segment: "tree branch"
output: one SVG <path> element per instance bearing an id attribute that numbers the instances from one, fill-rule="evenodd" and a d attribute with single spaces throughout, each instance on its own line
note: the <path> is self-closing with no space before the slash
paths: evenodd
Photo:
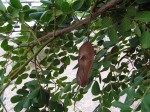
<path id="1" fill-rule="evenodd" d="M 51 38 L 45 42 L 38 50 L 33 56 L 29 59 L 21 66 L 17 69 L 9 73 L 8 76 L 10 76 L 10 81 L 9 79 L 5 86 L 1 89 L 0 93 L 0 97 L 2 94 L 5 90 L 10 84 L 13 79 L 16 75 L 18 75 L 19 72 L 27 65 L 28 65 L 29 62 L 32 61 L 33 58 L 37 56 L 40 52 L 49 42 L 53 41 L 54 38 Z"/>
<path id="2" fill-rule="evenodd" d="M 44 40 L 48 39 L 39 49 L 36 53 L 21 66 L 15 71 L 14 71 L 10 73 L 9 74 L 10 77 L 11 75 L 10 79 L 3 88 L 0 92 L 0 94 L 1 96 L 4 91 L 9 85 L 15 76 L 30 62 L 34 57 L 38 55 L 41 50 L 50 42 L 54 39 L 54 37 L 64 34 L 65 34 L 77 28 L 81 27 L 81 26 L 90 22 L 91 22 L 91 20 L 97 17 L 101 14 L 103 13 L 110 8 L 119 2 L 121 0 L 111 0 L 111 1 L 107 3 L 104 7 L 100 8 L 97 12 L 93 13 L 92 16 L 89 17 L 69 27 L 65 28 L 61 30 L 56 31 L 47 33 L 46 35 L 38 39 L 33 42 L 30 48 L 31 49 L 38 43 Z M 52 38 L 49 38 L 50 37 Z"/>
<path id="3" fill-rule="evenodd" d="M 89 17 L 81 21 L 80 21 L 77 23 L 73 25 L 63 29 L 55 31 L 55 37 L 61 35 L 65 34 L 69 32 L 82 26 L 85 24 L 86 24 L 92 21 L 92 19 L 94 19 L 99 16 L 99 15 L 103 13 L 116 4 L 121 0 L 112 0 L 109 2 L 104 6 L 94 13 L 91 14 L 93 15 Z M 38 43 L 44 40 L 49 38 L 49 37 L 53 36 L 54 32 L 48 32 L 46 35 L 36 40 L 32 43 L 31 48 L 32 48 Z"/>

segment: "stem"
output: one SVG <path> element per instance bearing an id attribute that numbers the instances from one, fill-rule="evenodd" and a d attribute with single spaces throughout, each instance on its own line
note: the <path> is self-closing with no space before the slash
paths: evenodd
<path id="1" fill-rule="evenodd" d="M 72 99 L 76 98 L 77 95 L 80 89 L 80 86 L 78 86 L 77 89 L 77 91 Z M 76 105 L 75 107 L 76 104 L 76 101 L 75 99 L 74 106 L 74 112 L 75 110 Z"/>
<path id="2" fill-rule="evenodd" d="M 103 13 L 116 4 L 121 0 L 111 0 L 111 1 L 107 3 L 104 7 L 100 8 L 99 10 L 92 14 L 92 18 L 91 16 L 83 20 L 78 22 L 78 23 L 68 27 L 61 30 L 59 30 L 55 31 L 55 28 L 53 32 L 49 32 L 44 36 L 40 38 L 35 40 L 32 44 L 30 49 L 28 50 L 30 50 L 38 43 L 40 44 L 41 41 L 48 39 L 39 49 L 36 53 L 21 66 L 16 70 L 9 73 L 10 79 L 6 84 L 2 90 L 0 91 L 0 95 L 2 94 L 9 85 L 15 76 L 30 62 L 34 57 L 38 55 L 43 48 L 50 42 L 55 39 L 53 38 L 55 37 L 59 37 L 57 36 L 65 34 L 67 33 L 84 25 L 85 24 L 89 24 L 87 23 L 91 22 L 91 20 L 96 18 L 97 17 L 101 14 Z M 32 32 L 32 28 L 31 31 L 35 38 L 35 34 Z M 55 26 L 57 24 L 54 24 L 54 28 Z M 50 37 L 52 38 L 49 38 Z"/>
<path id="3" fill-rule="evenodd" d="M 0 103 L 5 112 L 8 112 L 5 106 L 1 100 L 0 98 Z"/>
<path id="4" fill-rule="evenodd" d="M 13 79 L 19 72 L 20 71 L 31 61 L 34 57 L 38 55 L 43 48 L 48 44 L 50 43 L 48 42 L 50 42 L 55 38 L 51 38 L 45 42 L 39 49 L 31 58 L 26 61 L 26 63 L 25 63 L 16 70 L 10 73 L 9 75 L 11 80 L 8 81 L 5 86 L 0 92 L 0 96 L 4 91 L 9 85 Z"/>
<path id="5" fill-rule="evenodd" d="M 38 81 L 39 87 L 41 87 L 41 85 L 38 72 L 37 67 L 36 59 L 37 60 L 35 55 L 34 59 L 35 69 L 36 73 L 36 77 Z M 33 51 L 33 53 L 34 53 L 34 52 Z"/>
<path id="6" fill-rule="evenodd" d="M 81 21 L 80 21 L 77 23 L 73 25 L 63 29 L 55 31 L 55 37 L 57 37 L 57 36 L 65 34 L 72 31 L 73 30 L 79 28 L 85 24 L 87 24 L 91 22 L 93 18 L 94 19 L 98 17 L 98 16 L 106 11 L 112 7 L 120 1 L 121 0 L 112 0 L 109 2 L 104 6 L 96 11 L 97 12 L 92 13 L 92 16 L 88 17 L 89 18 L 84 19 Z M 54 35 L 54 30 L 53 32 L 49 32 L 44 36 L 36 40 L 32 43 L 31 48 L 32 48 L 38 43 L 44 40 L 49 38 L 50 37 Z"/>

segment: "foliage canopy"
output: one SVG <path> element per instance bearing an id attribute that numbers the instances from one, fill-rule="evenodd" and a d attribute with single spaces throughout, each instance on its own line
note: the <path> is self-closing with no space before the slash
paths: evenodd
<path id="1" fill-rule="evenodd" d="M 1 0 L 0 1 L 0 30 L 1 48 L 6 52 L 0 57 L 4 59 L 0 61 L 0 88 L 1 102 L 0 106 L 4 109 L 2 94 L 3 94 L 4 90 L 11 84 L 15 85 L 13 89 L 17 89 L 16 95 L 11 98 L 11 102 L 16 104 L 13 111 L 20 112 L 24 107 L 27 112 L 45 112 L 49 111 L 60 112 L 68 112 L 68 106 L 74 105 L 76 102 L 81 100 L 89 90 L 93 95 L 93 101 L 99 101 L 99 105 L 95 108 L 94 112 L 110 112 L 109 108 L 112 106 L 120 108 L 121 112 L 128 112 L 135 111 L 150 112 L 150 32 L 150 0 L 41 0 L 41 6 L 32 9 L 29 5 L 24 5 L 18 0 L 10 0 L 10 5 L 6 8 Z M 77 85 L 76 80 L 68 81 L 68 74 L 62 77 L 60 77 L 65 70 L 67 66 L 71 64 L 71 62 L 77 60 L 78 49 L 77 45 L 88 40 L 93 44 L 95 51 L 95 58 L 89 78 L 90 79 L 89 83 L 85 88 L 81 88 Z M 126 97 L 124 102 L 119 101 L 119 98 L 126 94 Z M 10 72 L 6 74 L 8 65 L 12 67 Z M 104 71 L 109 71 L 105 78 L 102 76 Z M 133 109 L 132 106 L 136 101 L 140 102 Z M 30 78 L 29 82 L 23 83 L 24 80 Z M 16 87 L 22 84 L 24 85 L 19 89 Z M 15 25 L 20 25 L 18 30 Z M 9 45 L 10 41 L 15 45 Z M 32 62 L 34 67 L 29 66 Z M 35 23 L 32 26 L 31 23 Z"/>

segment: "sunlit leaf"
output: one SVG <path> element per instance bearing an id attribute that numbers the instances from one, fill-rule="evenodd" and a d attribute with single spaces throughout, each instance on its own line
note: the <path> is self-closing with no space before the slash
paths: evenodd
<path id="1" fill-rule="evenodd" d="M 2 1 L 0 0 L 0 11 L 6 12 L 6 9 Z"/>

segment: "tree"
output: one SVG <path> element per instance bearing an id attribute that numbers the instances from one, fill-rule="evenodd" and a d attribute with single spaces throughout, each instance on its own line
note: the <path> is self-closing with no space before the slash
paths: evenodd
<path id="1" fill-rule="evenodd" d="M 4 60 L 0 62 L 0 93 L 1 97 L 7 87 L 11 84 L 15 86 L 21 85 L 23 80 L 27 78 L 31 78 L 31 80 L 23 84 L 22 88 L 18 89 L 15 96 L 11 97 L 11 102 L 16 104 L 13 111 L 20 112 L 24 107 L 27 112 L 42 112 L 50 111 L 63 112 L 68 110 L 68 106 L 73 105 L 78 101 L 80 101 L 89 90 L 91 90 L 93 97 L 93 101 L 99 101 L 99 105 L 95 108 L 94 112 L 110 112 L 109 108 L 112 106 L 117 107 L 123 112 L 139 111 L 150 112 L 150 41 L 150 0 L 41 0 L 42 5 L 36 9 L 28 7 L 30 5 L 24 5 L 18 0 L 10 0 L 10 5 L 6 8 L 1 0 L 0 1 L 0 37 L 2 40 L 1 47 L 6 53 L 1 56 Z M 71 60 L 77 60 L 78 49 L 77 44 L 89 40 L 93 45 L 95 49 L 95 59 L 89 77 L 89 83 L 85 88 L 80 88 L 77 84 L 75 79 L 70 82 L 65 81 L 69 76 L 59 77 L 70 63 Z M 101 75 L 103 71 L 108 71 L 107 77 L 103 79 Z M 126 94 L 125 102 L 120 102 L 119 97 Z M 8 65 L 12 66 L 11 70 L 6 76 L 6 70 Z M 131 108 L 131 105 L 137 101 L 139 101 L 135 108 Z M 15 27 L 17 23 L 22 28 L 18 31 Z M 29 63 L 33 63 L 35 68 L 31 69 Z M 3 109 L 5 109 L 2 101 L 0 101 Z M 34 25 L 31 25 L 27 22 L 34 22 Z M 13 42 L 15 46 L 9 44 L 9 42 Z M 98 85 L 104 83 L 102 88 Z"/>

